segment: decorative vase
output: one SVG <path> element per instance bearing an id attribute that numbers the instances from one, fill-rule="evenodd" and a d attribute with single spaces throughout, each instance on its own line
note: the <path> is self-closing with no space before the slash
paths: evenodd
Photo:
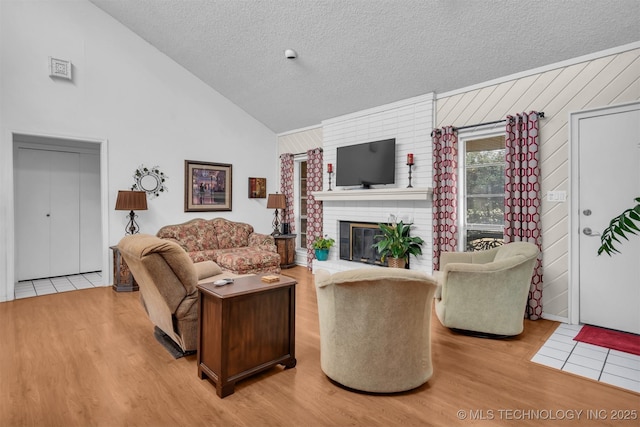
<path id="1" fill-rule="evenodd" d="M 317 260 L 320 261 L 326 261 L 328 258 L 329 249 L 315 249 L 315 255 Z"/>
<path id="2" fill-rule="evenodd" d="M 405 258 L 399 258 L 387 257 L 388 267 L 393 268 L 405 268 L 406 262 Z"/>

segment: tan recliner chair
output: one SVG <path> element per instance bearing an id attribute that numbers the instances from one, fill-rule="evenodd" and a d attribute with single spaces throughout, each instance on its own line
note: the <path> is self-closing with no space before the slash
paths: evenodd
<path id="1" fill-rule="evenodd" d="M 440 271 L 433 273 L 439 285 L 435 305 L 436 315 L 444 326 L 454 329 L 486 335 L 511 336 L 520 334 L 524 328 L 524 316 L 533 273 L 539 252 L 538 248 L 535 244 L 524 242 L 513 242 L 486 251 L 468 252 L 443 252 L 440 256 Z"/>
<path id="2" fill-rule="evenodd" d="M 337 273 L 332 275 L 325 271 L 317 271 L 315 279 L 319 317 L 321 352 L 321 368 L 328 377 L 344 386 L 363 391 L 384 393 L 405 391 L 418 387 L 428 381 L 433 372 L 431 356 L 430 323 L 433 298 L 436 287 L 435 280 L 426 274 L 403 269 L 387 268 L 366 268 Z"/>
<path id="3" fill-rule="evenodd" d="M 221 268 L 212 261 L 194 263 L 185 251 L 177 243 L 146 234 L 127 235 L 118 243 L 118 247 L 139 286 L 143 305 L 152 323 L 167 335 L 185 352 L 195 351 L 197 347 L 197 305 L 198 295 L 196 286 L 199 281 L 211 281 L 221 277 L 237 277 L 229 273 L 222 274 Z"/>

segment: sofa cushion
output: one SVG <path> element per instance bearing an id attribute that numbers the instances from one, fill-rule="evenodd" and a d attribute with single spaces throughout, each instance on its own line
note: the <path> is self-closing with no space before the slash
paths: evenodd
<path id="1" fill-rule="evenodd" d="M 211 249 L 209 250 L 200 250 L 196 251 L 188 252 L 188 254 L 194 263 L 204 262 L 209 260 L 216 262 L 215 253 L 217 249 Z"/>
<path id="2" fill-rule="evenodd" d="M 214 251 L 216 261 L 222 268 L 238 274 L 242 274 L 262 272 L 280 272 L 280 257 L 277 252 L 258 250 L 254 248 L 244 247 L 239 248 L 219 249 Z"/>
<path id="3" fill-rule="evenodd" d="M 157 236 L 164 239 L 172 239 L 177 240 L 184 249 L 188 252 L 192 252 L 218 248 L 218 242 L 216 228 L 212 221 L 208 221 L 203 219 L 197 218 L 182 224 L 164 226 L 158 231 Z"/>
<path id="4" fill-rule="evenodd" d="M 225 249 L 239 247 L 245 247 L 249 245 L 249 235 L 253 232 L 253 228 L 250 224 L 229 221 L 223 218 L 217 218 L 209 222 L 215 227 L 217 242 L 217 246 L 208 248 L 214 248 Z"/>

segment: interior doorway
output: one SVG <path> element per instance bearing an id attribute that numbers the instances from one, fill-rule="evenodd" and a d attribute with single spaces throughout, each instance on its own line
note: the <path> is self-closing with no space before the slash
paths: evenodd
<path id="1" fill-rule="evenodd" d="M 640 102 L 571 114 L 572 183 L 571 248 L 572 257 L 571 304 L 571 323 L 583 323 L 640 334 L 640 313 L 637 308 L 640 301 L 640 236 L 632 236 L 616 245 L 621 252 L 610 257 L 606 254 L 596 255 L 600 244 L 600 234 L 609 224 L 610 220 L 635 205 L 634 198 L 640 196 Z"/>
<path id="2" fill-rule="evenodd" d="M 89 272 L 105 272 L 108 279 L 108 256 L 104 243 L 107 229 L 104 205 L 106 180 L 105 165 L 106 142 L 24 134 L 13 134 L 14 267 L 13 286 L 18 281 Z"/>

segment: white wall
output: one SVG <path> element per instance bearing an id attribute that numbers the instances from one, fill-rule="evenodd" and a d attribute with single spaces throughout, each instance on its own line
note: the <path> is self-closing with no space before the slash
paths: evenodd
<path id="1" fill-rule="evenodd" d="M 0 170 L 0 301 L 13 299 L 14 244 L 13 239 L 13 190 L 12 133 L 33 134 L 104 142 L 106 190 L 106 247 L 117 243 L 122 236 L 126 220 L 124 213 L 113 210 L 118 189 L 129 189 L 133 183 L 133 174 L 138 165 L 157 166 L 169 177 L 166 183 L 169 192 L 149 201 L 149 211 L 138 212 L 141 232 L 154 233 L 163 225 L 200 217 L 211 218 L 217 216 L 250 223 L 260 232 L 270 232 L 272 213 L 266 209 L 266 199 L 247 199 L 247 177 L 266 177 L 269 192 L 277 191 L 277 141 L 273 132 L 86 0 L 21 1 L 1 0 L 0 5 Z M 233 210 L 229 212 L 184 213 L 184 163 L 186 159 L 233 164 Z M 47 65 L 49 56 L 73 61 L 73 82 L 49 78 Z"/>

